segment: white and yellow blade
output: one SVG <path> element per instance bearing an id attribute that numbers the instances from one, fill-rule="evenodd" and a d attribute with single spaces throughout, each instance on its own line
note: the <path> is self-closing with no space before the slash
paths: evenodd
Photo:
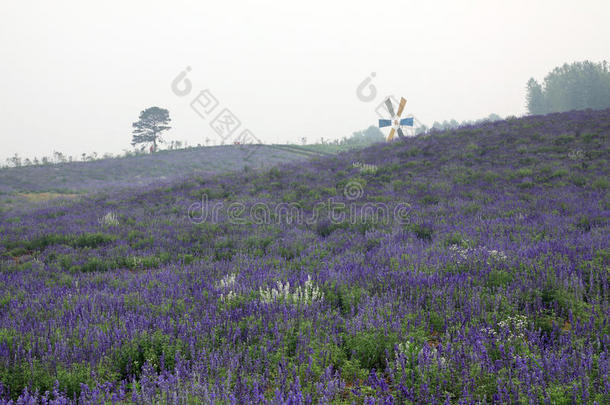
<path id="1" fill-rule="evenodd" d="M 400 102 L 399 107 L 397 112 L 397 116 L 400 117 L 404 109 L 406 103 L 406 99 L 403 97 L 402 96 Z"/>
<path id="2" fill-rule="evenodd" d="M 396 129 L 392 128 L 387 138 L 387 141 L 392 141 L 394 137 L 395 131 L 395 130 Z"/>

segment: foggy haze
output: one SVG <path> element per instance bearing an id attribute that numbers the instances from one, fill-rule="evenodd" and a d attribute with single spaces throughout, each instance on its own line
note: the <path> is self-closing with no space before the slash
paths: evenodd
<path id="1" fill-rule="evenodd" d="M 504 116 L 525 114 L 525 85 L 530 76 L 542 80 L 547 72 L 564 63 L 588 59 L 599 62 L 610 56 L 610 4 L 606 1 L 363 1 L 335 2 L 314 0 L 301 2 L 241 1 L 208 1 L 4 2 L 0 5 L 0 106 L 1 160 L 16 153 L 25 157 L 51 155 L 53 149 L 75 157 L 84 152 L 115 153 L 131 148 L 131 126 L 142 110 L 153 105 L 169 109 L 173 128 L 165 135 L 166 140 L 186 141 L 191 145 L 204 144 L 206 138 L 217 144 L 221 139 L 189 105 L 199 91 L 207 89 L 219 100 L 219 108 L 227 108 L 263 143 L 338 139 L 376 123 L 375 106 L 389 93 L 407 98 L 406 112 L 429 126 L 436 120 L 473 120 L 495 113 Z M 192 92 L 182 98 L 172 92 L 171 82 L 188 66 Z M 366 103 L 356 96 L 356 88 L 374 72 L 375 100 Z"/>

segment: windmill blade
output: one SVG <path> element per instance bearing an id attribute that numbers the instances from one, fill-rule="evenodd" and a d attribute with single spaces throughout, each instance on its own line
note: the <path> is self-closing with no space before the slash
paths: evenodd
<path id="1" fill-rule="evenodd" d="M 414 118 L 412 117 L 407 117 L 409 118 L 404 118 L 400 120 L 400 125 L 403 126 L 413 126 L 414 124 Z"/>
<path id="2" fill-rule="evenodd" d="M 401 128 L 399 127 L 397 130 L 399 137 L 403 139 L 406 138 Z"/>
<path id="3" fill-rule="evenodd" d="M 391 126 L 391 120 L 387 119 L 379 119 L 379 128 L 388 127 L 386 126 Z"/>
<path id="4" fill-rule="evenodd" d="M 401 97 L 401 98 L 397 114 L 398 116 L 399 117 L 400 117 L 404 109 L 406 103 L 406 99 L 403 97 Z"/>
<path id="5" fill-rule="evenodd" d="M 386 99 L 385 103 L 389 112 L 392 118 L 393 117 L 395 116 L 394 111 L 391 100 L 389 97 L 388 99 Z"/>
<path id="6" fill-rule="evenodd" d="M 395 130 L 396 129 L 392 128 L 387 138 L 387 141 L 389 141 L 393 140 L 394 136 Z"/>

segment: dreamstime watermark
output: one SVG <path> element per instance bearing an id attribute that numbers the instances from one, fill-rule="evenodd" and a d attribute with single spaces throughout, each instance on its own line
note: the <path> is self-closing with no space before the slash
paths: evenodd
<path id="1" fill-rule="evenodd" d="M 585 157 L 585 153 L 582 150 L 578 149 L 574 150 L 571 150 L 568 154 L 568 158 L 571 160 L 584 160 L 586 156 Z"/>
<path id="2" fill-rule="evenodd" d="M 373 82 L 377 75 L 373 72 L 363 79 L 356 89 L 356 96 L 361 101 L 367 103 L 375 101 L 376 103 L 375 112 L 379 119 L 392 119 L 393 117 L 386 104 L 386 100 L 389 99 L 392 105 L 397 106 L 401 103 L 395 95 L 391 94 L 381 99 L 377 98 L 378 92 L 377 88 Z M 402 130 L 407 132 L 409 137 L 417 134 L 417 130 L 414 126 L 410 128 L 406 127 Z M 418 121 L 414 119 L 418 125 L 422 125 Z"/>
<path id="3" fill-rule="evenodd" d="M 209 120 L 209 125 L 220 138 L 222 144 L 228 141 L 232 140 L 234 144 L 238 145 L 245 154 L 244 160 L 248 160 L 256 151 L 262 143 L 249 129 L 245 128 L 240 131 L 242 124 L 241 120 L 227 107 L 221 107 L 218 98 L 207 88 L 198 92 L 196 96 L 190 103 L 191 109 L 200 117 L 204 120 Z M 185 97 L 190 95 L 193 89 L 193 85 L 191 81 L 187 76 L 191 71 L 191 67 L 187 67 L 175 77 L 171 83 L 171 89 L 174 94 L 179 97 Z"/>
<path id="4" fill-rule="evenodd" d="M 325 220 L 332 224 L 348 224 L 353 225 L 365 223 L 385 225 L 395 223 L 402 225 L 409 223 L 410 213 L 412 208 L 410 204 L 401 202 L 391 204 L 380 202 L 369 202 L 357 203 L 357 200 L 364 196 L 364 189 L 361 183 L 356 181 L 350 181 L 344 186 L 342 199 L 330 198 L 325 201 L 319 201 L 310 209 L 306 210 L 297 202 L 269 203 L 260 202 L 252 203 L 246 203 L 239 201 L 228 202 L 220 201 L 211 204 L 206 193 L 202 195 L 201 200 L 190 205 L 187 214 L 189 221 L 198 224 L 206 222 L 216 223 L 225 221 L 231 224 L 238 225 L 257 224 L 255 225 L 274 224 L 301 225 L 315 225 Z"/>
<path id="5" fill-rule="evenodd" d="M 373 83 L 373 79 L 376 77 L 376 73 L 372 72 L 371 74 L 363 79 L 356 89 L 356 96 L 360 101 L 368 103 L 377 100 L 378 103 L 375 109 L 375 111 L 379 118 L 385 119 L 390 118 L 385 102 L 388 98 L 392 101 L 393 105 L 399 105 L 399 100 L 393 95 L 389 95 L 383 98 L 379 101 L 377 98 L 378 91 L 376 87 Z"/>

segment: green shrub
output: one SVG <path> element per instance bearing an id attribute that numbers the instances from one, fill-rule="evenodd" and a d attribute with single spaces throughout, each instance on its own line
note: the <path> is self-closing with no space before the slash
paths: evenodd
<path id="1" fill-rule="evenodd" d="M 421 203 L 425 205 L 431 205 L 438 204 L 440 200 L 440 198 L 439 197 L 435 195 L 427 194 L 420 199 Z"/>
<path id="2" fill-rule="evenodd" d="M 297 257 L 301 255 L 301 253 L 305 250 L 306 246 L 303 241 L 296 241 L 292 243 L 284 243 L 278 247 L 278 251 L 279 255 L 287 260 L 292 260 Z"/>
<path id="3" fill-rule="evenodd" d="M 586 185 L 587 181 L 585 177 L 579 174 L 573 174 L 569 177 L 569 181 L 573 184 L 580 187 L 584 187 Z"/>
<path id="4" fill-rule="evenodd" d="M 373 331 L 366 331 L 358 332 L 354 335 L 345 335 L 343 345 L 346 354 L 351 361 L 357 361 L 364 368 L 368 370 L 374 369 L 379 370 L 385 370 L 386 365 L 386 358 L 392 359 L 394 351 L 394 347 L 398 341 L 396 334 L 383 331 Z"/>
<path id="5" fill-rule="evenodd" d="M 88 259 L 85 263 L 79 266 L 72 266 L 71 271 L 79 270 L 83 272 L 106 271 L 115 267 L 115 261 L 111 259 L 107 260 L 99 257 L 93 257 Z"/>
<path id="6" fill-rule="evenodd" d="M 62 364 L 58 364 L 55 370 L 51 369 L 47 362 L 42 362 L 35 358 L 31 363 L 27 362 L 0 368 L 0 380 L 5 388 L 9 389 L 11 398 L 16 399 L 22 393 L 24 388 L 28 387 L 31 392 L 38 391 L 42 393 L 46 391 L 53 391 L 56 381 L 58 382 L 60 391 L 66 394 L 69 398 L 78 397 L 81 391 L 81 384 L 86 384 L 90 386 L 95 386 L 95 382 L 92 376 L 91 367 L 85 363 L 73 363 L 68 367 Z M 99 377 L 105 377 L 112 378 L 109 374 L 105 374 Z"/>
<path id="7" fill-rule="evenodd" d="M 486 285 L 491 288 L 505 287 L 513 281 L 513 275 L 507 271 L 499 270 L 493 270 L 489 273 Z"/>
<path id="8" fill-rule="evenodd" d="M 592 187 L 597 190 L 604 191 L 607 189 L 608 189 L 608 180 L 605 178 L 598 178 L 592 183 Z"/>
<path id="9" fill-rule="evenodd" d="M 575 136 L 568 134 L 564 134 L 556 137 L 553 142 L 554 144 L 559 146 L 564 145 L 571 143 L 575 140 Z"/>
<path id="10" fill-rule="evenodd" d="M 77 236 L 74 240 L 71 246 L 78 248 L 93 248 L 110 243 L 116 240 L 117 238 L 116 236 L 107 234 L 99 233 L 92 233 L 90 234 L 85 234 Z"/>
<path id="11" fill-rule="evenodd" d="M 272 236 L 251 236 L 246 239 L 245 244 L 246 248 L 250 250 L 255 252 L 257 256 L 261 256 L 267 253 L 268 246 L 275 240 Z"/>
<path id="12" fill-rule="evenodd" d="M 443 241 L 443 245 L 444 247 L 448 247 L 454 245 L 465 248 L 469 246 L 468 245 L 466 238 L 462 237 L 464 236 L 458 232 L 453 232 L 455 233 L 450 234 L 445 237 Z"/>
<path id="13" fill-rule="evenodd" d="M 349 228 L 354 230 L 364 236 L 368 230 L 369 231 L 375 228 L 378 220 L 382 220 L 383 218 L 361 218 L 349 225 Z"/>
<path id="14" fill-rule="evenodd" d="M 138 377 L 141 373 L 142 367 L 147 361 L 158 373 L 162 370 L 173 370 L 175 366 L 175 360 L 177 355 L 183 358 L 188 358 L 187 346 L 181 340 L 162 333 L 160 330 L 150 333 L 145 331 L 130 341 L 123 344 L 110 355 L 110 362 L 108 366 L 114 372 L 118 375 L 120 379 L 127 379 L 131 377 Z"/>
<path id="15" fill-rule="evenodd" d="M 351 286 L 344 284 L 339 285 L 334 285 L 323 288 L 325 300 L 334 308 L 336 308 L 345 316 L 349 315 L 353 312 L 357 312 L 358 305 L 366 295 L 366 291 L 362 288 L 358 286 Z"/>
<path id="16" fill-rule="evenodd" d="M 224 238 L 217 241 L 214 247 L 214 258 L 216 261 L 227 260 L 231 260 L 235 252 L 235 248 L 236 246 L 234 240 L 229 238 Z"/>
<path id="17" fill-rule="evenodd" d="M 368 377 L 369 373 L 368 369 L 363 369 L 358 359 L 354 359 L 352 360 L 345 360 L 341 366 L 340 373 L 341 371 L 341 378 L 347 381 L 363 381 Z"/>
<path id="18" fill-rule="evenodd" d="M 443 317 L 437 312 L 436 311 L 432 311 L 429 315 L 429 323 L 432 330 L 440 333 L 444 331 L 445 325 L 445 321 Z"/>
<path id="19" fill-rule="evenodd" d="M 415 223 L 417 224 L 412 224 L 408 227 L 410 231 L 414 233 L 417 238 L 423 241 L 431 241 L 434 232 L 431 226 L 423 224 L 419 224 Z"/>
<path id="20" fill-rule="evenodd" d="M 324 237 L 328 236 L 336 230 L 344 227 L 343 223 L 335 223 L 331 221 L 327 220 L 322 220 L 317 222 L 315 229 L 315 231 L 319 236 Z"/>

